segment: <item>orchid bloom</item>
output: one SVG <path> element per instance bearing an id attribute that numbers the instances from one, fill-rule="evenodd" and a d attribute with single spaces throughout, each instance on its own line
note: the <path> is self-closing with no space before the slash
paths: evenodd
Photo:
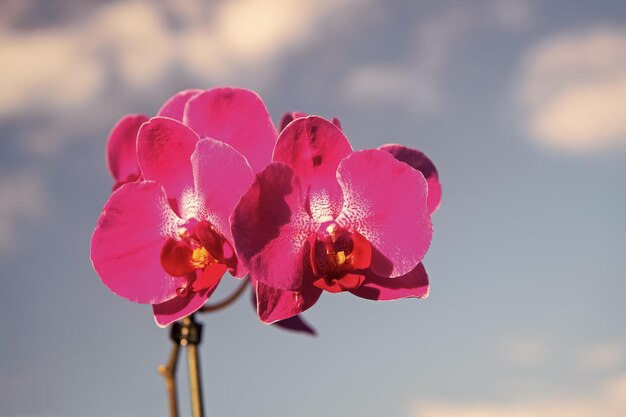
<path id="1" fill-rule="evenodd" d="M 397 160 L 388 151 L 380 150 L 353 151 L 347 139 L 336 125 L 320 117 L 311 116 L 292 120 L 280 134 L 274 150 L 273 163 L 257 174 L 255 181 L 236 207 L 231 218 L 232 230 L 240 260 L 257 281 L 257 309 L 262 322 L 270 323 L 295 315 L 311 307 L 325 290 L 332 293 L 348 291 L 360 297 L 375 300 L 389 300 L 408 297 L 425 297 L 428 293 L 428 278 L 421 262 L 431 242 L 432 228 L 427 202 L 428 186 L 423 174 L 407 164 Z"/>
<path id="2" fill-rule="evenodd" d="M 158 116 L 146 122 L 147 116 L 133 115 L 123 118 L 113 130 L 109 140 L 107 159 L 111 173 L 116 181 L 115 190 L 105 205 L 92 238 L 91 257 L 94 267 L 103 281 L 113 292 L 132 301 L 152 304 L 157 325 L 164 326 L 197 310 L 205 303 L 227 270 L 237 277 L 244 277 L 248 271 L 238 261 L 234 250 L 229 218 L 238 200 L 252 182 L 254 169 L 259 170 L 269 162 L 277 134 L 266 108 L 256 93 L 242 89 L 218 88 L 206 91 L 190 90 L 179 93 L 166 102 Z"/>
<path id="3" fill-rule="evenodd" d="M 193 129 L 201 137 L 210 137 L 229 144 L 245 156 L 255 172 L 259 171 L 269 163 L 277 134 L 268 112 L 260 97 L 254 91 L 238 88 L 221 87 L 207 90 L 191 89 L 180 91 L 166 101 L 156 115 L 173 119 L 182 122 Z M 115 181 L 113 191 L 125 183 L 139 181 L 142 177 L 137 157 L 137 134 L 141 125 L 149 120 L 149 116 L 141 114 L 128 114 L 119 120 L 109 134 L 106 157 L 108 169 Z"/>

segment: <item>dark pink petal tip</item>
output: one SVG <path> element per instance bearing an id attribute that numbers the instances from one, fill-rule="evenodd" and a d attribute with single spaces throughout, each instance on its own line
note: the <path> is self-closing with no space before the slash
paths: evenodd
<path id="1" fill-rule="evenodd" d="M 301 286 L 304 270 L 304 260 L 308 253 L 307 239 L 310 233 L 315 230 L 316 224 L 307 212 L 299 180 L 288 166 L 281 163 L 272 163 L 258 175 L 250 188 L 242 197 L 234 211 L 231 220 L 233 236 L 239 258 L 255 278 L 266 285 L 283 290 L 296 290 Z"/>
<path id="2" fill-rule="evenodd" d="M 113 193 L 105 205 L 91 240 L 91 259 L 95 269 L 104 283 L 115 293 L 134 302 L 152 304 L 159 303 L 175 298 L 177 289 L 185 283 L 185 279 L 170 276 L 163 269 L 160 263 L 160 255 L 169 231 L 177 229 L 179 220 L 170 208 L 163 188 L 155 182 L 143 181 L 124 185 Z"/>
<path id="3" fill-rule="evenodd" d="M 137 134 L 142 124 L 149 120 L 148 116 L 141 114 L 131 114 L 123 117 L 118 121 L 111 131 L 108 140 L 106 158 L 107 166 L 118 187 L 124 183 L 136 181 L 141 175 L 137 158 L 137 153 L 136 144 Z"/>
<path id="4" fill-rule="evenodd" d="M 356 296 L 367 299 L 377 301 L 386 301 L 404 298 L 427 298 L 429 291 L 429 283 L 428 276 L 424 267 L 423 263 L 419 263 L 412 271 L 402 276 L 395 278 L 380 277 L 370 271 L 366 271 L 364 281 L 360 287 L 351 291 Z"/>
<path id="5" fill-rule="evenodd" d="M 425 178 L 420 172 L 397 160 L 388 152 L 380 150 L 367 150 L 353 153 L 342 161 L 338 170 L 338 180 L 343 190 L 345 203 L 341 214 L 337 219 L 337 223 L 341 226 L 354 229 L 363 235 L 372 245 L 372 254 L 371 269 L 375 274 L 386 277 L 398 277 L 411 271 L 423 258 L 429 248 L 432 237 L 432 225 L 426 202 L 427 196 L 427 186 Z"/>
<path id="6" fill-rule="evenodd" d="M 184 191 L 193 188 L 193 179 L 190 159 L 199 138 L 194 132 L 182 123 L 172 119 L 163 117 L 156 117 L 151 119 L 140 128 L 137 139 L 138 159 L 144 178 L 158 182 L 163 185 L 169 198 L 179 201 Z"/>
<path id="7" fill-rule="evenodd" d="M 153 305 L 153 312 L 156 323 L 160 327 L 164 327 L 193 313 L 200 309 L 205 303 L 218 286 L 219 280 L 215 285 L 202 291 L 193 293 L 186 297 L 177 297 L 169 301 L 162 303 Z"/>
<path id="8" fill-rule="evenodd" d="M 171 118 L 182 122 L 183 120 L 185 106 L 190 99 L 204 90 L 196 89 L 187 89 L 189 90 L 184 90 L 177 93 L 173 96 L 168 99 L 163 105 L 157 114 L 159 116 Z"/>
<path id="9" fill-rule="evenodd" d="M 280 132 L 289 124 L 296 119 L 304 117 L 308 116 L 306 115 L 308 114 L 300 112 L 294 111 L 292 112 L 288 112 L 284 113 L 280 120 L 279 124 L 279 128 L 278 131 Z"/>
<path id="10" fill-rule="evenodd" d="M 317 331 L 306 321 L 299 315 L 298 315 L 282 320 L 277 321 L 271 324 L 282 329 L 294 332 L 304 333 L 313 336 L 317 336 Z M 253 290 L 251 293 L 250 299 L 255 310 L 257 310 L 256 282 L 251 276 L 251 283 Z"/>
<path id="11" fill-rule="evenodd" d="M 289 291 L 277 289 L 267 286 L 260 282 L 256 282 L 257 308 L 258 315 L 262 322 L 269 324 L 279 322 L 294 317 L 313 306 L 320 297 L 322 290 L 310 285 L 304 285 L 299 291 Z"/>
<path id="12" fill-rule="evenodd" d="M 428 184 L 428 195 L 427 202 L 430 213 L 432 214 L 439 208 L 441 201 L 441 185 L 439 181 L 438 173 L 432 161 L 423 153 L 417 150 L 402 145 L 394 144 L 387 144 L 382 146 L 378 149 L 384 150 L 392 154 L 396 159 L 405 163 L 422 173 L 426 179 Z"/>
<path id="13" fill-rule="evenodd" d="M 202 137 L 210 137 L 228 143 L 244 155 L 255 173 L 259 172 L 270 163 L 272 153 L 277 137 L 277 133 L 267 109 L 259 95 L 250 90 L 237 88 L 215 88 L 196 95 L 187 102 L 183 121 Z"/>

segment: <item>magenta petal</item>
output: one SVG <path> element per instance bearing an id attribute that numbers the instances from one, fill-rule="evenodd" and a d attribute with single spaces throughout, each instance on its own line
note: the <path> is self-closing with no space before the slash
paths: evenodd
<path id="1" fill-rule="evenodd" d="M 217 287 L 219 283 L 219 280 L 213 286 L 202 291 L 198 292 L 192 292 L 188 297 L 177 297 L 171 300 L 153 306 L 153 312 L 156 322 L 160 327 L 164 327 L 195 312 L 202 307 Z"/>
<path id="2" fill-rule="evenodd" d="M 204 204 L 203 212 L 209 221 L 232 245 L 234 241 L 230 225 L 230 216 L 241 197 L 249 188 L 253 181 L 254 176 L 246 160 L 242 155 L 229 145 L 213 139 L 206 138 L 199 141 L 192 156 L 192 163 L 195 186 L 197 192 Z M 235 275 L 242 278 L 247 272 L 240 261 Z"/>
<path id="3" fill-rule="evenodd" d="M 353 294 L 362 298 L 378 301 L 383 301 L 394 300 L 404 298 L 424 298 L 428 296 L 429 288 L 429 283 L 428 276 L 424 267 L 423 263 L 419 263 L 413 270 L 406 274 L 396 278 L 388 278 L 378 276 L 370 271 L 365 272 L 366 279 L 359 288 L 349 291 Z"/>
<path id="4" fill-rule="evenodd" d="M 296 290 L 301 286 L 304 270 L 304 261 L 308 254 L 307 238 L 318 226 L 306 211 L 298 178 L 289 167 L 281 163 L 272 163 L 258 175 L 249 190 L 242 197 L 231 218 L 232 230 L 238 255 L 252 276 L 266 285 L 285 290 Z"/>
<path id="5" fill-rule="evenodd" d="M 145 179 L 159 182 L 166 190 L 168 197 L 180 202 L 183 192 L 187 190 L 193 191 L 193 177 L 190 159 L 199 138 L 191 129 L 179 122 L 169 118 L 155 117 L 141 127 L 138 136 L 138 157 L 140 166 Z"/>
<path id="6" fill-rule="evenodd" d="M 342 161 L 338 169 L 338 180 L 343 190 L 345 203 L 341 215 L 336 219 L 339 225 L 357 230 L 372 244 L 372 255 L 371 270 L 378 275 L 388 277 L 398 277 L 411 271 L 422 259 L 428 250 L 432 237 L 432 225 L 426 202 L 427 194 L 427 185 L 423 175 L 406 164 L 396 160 L 390 153 L 379 150 L 367 150 L 353 153 Z"/>
<path id="7" fill-rule="evenodd" d="M 289 291 L 277 289 L 267 286 L 262 283 L 257 281 L 256 285 L 257 303 L 257 310 L 260 320 L 269 324 L 288 319 L 301 313 L 309 308 L 316 303 L 323 291 L 311 285 L 304 285 L 302 289 L 298 291 Z"/>
<path id="8" fill-rule="evenodd" d="M 290 123 L 294 120 L 300 118 L 308 116 L 306 113 L 299 112 L 295 111 L 291 112 L 288 112 L 284 113 L 280 120 L 279 127 L 279 132 L 280 132 Z"/>
<path id="9" fill-rule="evenodd" d="M 441 185 L 439 181 L 438 173 L 433 163 L 426 155 L 419 151 L 405 146 L 394 144 L 386 144 L 378 148 L 391 153 L 396 159 L 406 163 L 415 169 L 419 170 L 423 174 L 427 181 L 428 185 L 428 194 L 427 203 L 431 215 L 439 208 L 441 201 Z"/>
<path id="10" fill-rule="evenodd" d="M 150 117 L 140 114 L 133 114 L 122 117 L 116 124 L 111 131 L 108 139 L 106 159 L 109 170 L 112 176 L 118 184 L 134 181 L 141 175 L 137 158 L 137 151 L 136 146 L 137 134 L 141 125 L 147 121 Z"/>
<path id="11" fill-rule="evenodd" d="M 277 133 L 271 119 L 268 111 L 260 97 L 254 92 L 249 90 L 236 88 L 216 88 L 204 92 L 195 96 L 188 101 L 185 111 L 184 121 L 188 125 L 202 137 L 210 137 L 228 143 L 244 155 L 255 173 L 259 172 L 270 163 L 272 151 L 276 141 Z"/>
<path id="12" fill-rule="evenodd" d="M 311 213 L 316 220 L 325 221 L 333 219 L 339 214 L 343 201 L 343 195 L 336 178 L 337 168 L 342 159 L 352 152 L 352 147 L 343 133 L 332 123 L 320 117 L 314 116 L 296 119 L 281 132 L 277 141 L 273 156 L 274 161 L 282 162 L 291 167 L 300 179 L 303 190 L 308 190 L 310 201 Z"/>
<path id="13" fill-rule="evenodd" d="M 187 102 L 193 97 L 203 91 L 198 89 L 189 89 L 180 92 L 169 98 L 163 105 L 157 114 L 159 116 L 171 118 L 182 122 L 183 120 L 184 110 Z"/>
<path id="14" fill-rule="evenodd" d="M 169 232 L 176 230 L 180 219 L 170 210 L 164 190 L 158 183 L 143 181 L 125 185 L 113 193 L 105 205 L 91 240 L 91 259 L 94 267 L 105 284 L 116 294 L 135 302 L 152 304 L 164 302 L 176 296 L 176 290 L 186 282 L 184 278 L 174 278 L 165 273 L 160 263 L 160 252 Z"/>

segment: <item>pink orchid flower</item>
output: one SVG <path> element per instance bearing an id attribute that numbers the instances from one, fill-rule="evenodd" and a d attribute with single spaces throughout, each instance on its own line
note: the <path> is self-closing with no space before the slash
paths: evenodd
<path id="1" fill-rule="evenodd" d="M 128 182 L 113 193 L 105 205 L 92 238 L 91 257 L 94 267 L 103 281 L 113 292 L 132 301 L 152 304 L 157 324 L 163 326 L 192 313 L 202 306 L 217 286 L 223 274 L 228 270 L 239 278 L 248 273 L 238 260 L 234 250 L 229 218 L 240 197 L 249 187 L 254 175 L 251 165 L 261 170 L 264 156 L 269 160 L 277 134 L 265 107 L 257 94 L 247 90 L 221 88 L 201 92 L 190 90 L 178 94 L 169 100 L 158 114 L 162 115 L 140 125 L 141 116 L 131 116 L 122 120 L 112 132 L 108 148 L 109 167 L 117 182 Z M 133 157 L 132 138 L 136 129 L 136 156 Z"/>
<path id="2" fill-rule="evenodd" d="M 428 278 L 421 262 L 431 242 L 432 228 L 427 202 L 428 186 L 423 174 L 407 164 L 397 160 L 388 151 L 372 150 L 354 152 L 340 129 L 331 122 L 316 116 L 295 119 L 281 132 L 274 150 L 273 163 L 259 173 L 248 192 L 242 197 L 231 218 L 232 230 L 239 258 L 257 281 L 257 309 L 262 321 L 270 323 L 295 315 L 311 307 L 324 290 L 331 293 L 348 291 L 360 297 L 375 300 L 389 300 L 408 297 L 425 297 L 428 293 Z"/>
<path id="3" fill-rule="evenodd" d="M 179 92 L 167 100 L 156 115 L 173 119 L 182 122 L 193 129 L 201 137 L 210 137 L 231 145 L 246 157 L 254 172 L 258 172 L 270 162 L 277 134 L 266 107 L 259 96 L 254 91 L 238 88 L 221 87 L 207 90 L 190 89 Z M 115 182 L 113 190 L 126 183 L 143 179 L 137 157 L 137 134 L 141 125 L 149 120 L 149 116 L 141 114 L 131 114 L 123 117 L 118 121 L 110 133 L 107 145 L 107 165 Z"/>

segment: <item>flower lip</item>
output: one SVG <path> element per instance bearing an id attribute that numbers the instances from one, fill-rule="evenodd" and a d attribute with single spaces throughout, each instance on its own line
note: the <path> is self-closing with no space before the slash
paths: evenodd
<path id="1" fill-rule="evenodd" d="M 222 271 L 221 276 L 232 264 L 232 258 L 225 258 L 223 246 L 226 244 L 226 240 L 215 229 L 208 221 L 198 221 L 192 220 L 178 230 L 178 236 L 168 238 L 161 249 L 160 261 L 164 271 L 173 277 L 186 277 L 187 283 L 176 291 L 179 296 L 188 296 L 191 288 L 194 292 L 206 289 L 208 284 L 212 284 L 217 271 Z"/>
<path id="2" fill-rule="evenodd" d="M 363 276 L 358 271 L 369 267 L 371 260 L 371 244 L 357 231 L 352 232 L 338 225 L 333 220 L 322 224 L 317 233 L 310 235 L 310 263 L 315 276 L 314 285 L 330 292 L 338 292 L 358 288 L 363 281 Z"/>

